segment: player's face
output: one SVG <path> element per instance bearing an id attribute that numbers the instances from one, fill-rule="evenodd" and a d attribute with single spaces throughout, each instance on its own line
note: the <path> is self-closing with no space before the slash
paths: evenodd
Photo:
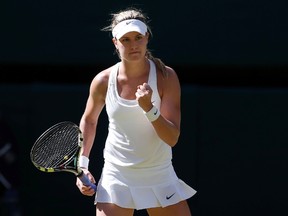
<path id="1" fill-rule="evenodd" d="M 145 36 L 137 32 L 129 32 L 124 35 L 118 40 L 114 40 L 114 44 L 115 46 L 118 50 L 121 57 L 121 59 L 130 60 L 136 60 L 140 59 L 144 57 L 146 52 L 148 41 L 148 34 L 145 35 Z"/>

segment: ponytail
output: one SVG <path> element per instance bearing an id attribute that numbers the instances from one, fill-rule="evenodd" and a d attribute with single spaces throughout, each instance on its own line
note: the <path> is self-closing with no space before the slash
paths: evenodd
<path id="1" fill-rule="evenodd" d="M 166 70 L 166 66 L 162 61 L 160 58 L 155 58 L 149 50 L 147 50 L 146 53 L 146 57 L 151 60 L 155 63 L 157 69 L 160 70 L 160 71 L 164 78 L 165 76 L 165 79 L 168 75 Z"/>

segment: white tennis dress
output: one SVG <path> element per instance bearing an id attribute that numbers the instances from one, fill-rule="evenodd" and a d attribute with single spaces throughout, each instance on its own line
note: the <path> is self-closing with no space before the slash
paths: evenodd
<path id="1" fill-rule="evenodd" d="M 95 196 L 95 202 L 113 203 L 121 207 L 136 209 L 143 209 L 155 207 L 163 207 L 177 203 L 182 200 L 188 199 L 197 192 L 177 177 L 172 165 L 172 148 L 158 137 L 151 123 L 144 114 L 142 109 L 136 100 L 127 100 L 120 97 L 117 90 L 117 76 L 119 63 L 114 65 L 110 74 L 106 98 L 106 109 L 109 120 L 108 136 L 107 137 L 104 150 L 104 158 L 105 162 L 100 179 L 98 183 L 97 192 Z M 157 88 L 157 80 L 155 64 L 150 60 L 150 69 L 148 83 L 153 90 L 152 100 L 154 105 L 159 109 L 161 100 Z"/>

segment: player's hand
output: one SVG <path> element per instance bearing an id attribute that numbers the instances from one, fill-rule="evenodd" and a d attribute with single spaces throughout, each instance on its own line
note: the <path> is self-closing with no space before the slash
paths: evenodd
<path id="1" fill-rule="evenodd" d="M 146 83 L 142 83 L 144 84 L 137 86 L 137 89 L 135 95 L 139 105 L 145 112 L 147 112 L 151 109 L 153 105 L 151 101 L 153 91 L 151 87 Z"/>
<path id="2" fill-rule="evenodd" d="M 94 189 L 90 186 L 85 186 L 81 180 L 77 177 L 76 181 L 76 185 L 82 194 L 88 196 L 93 196 L 95 193 Z M 91 182 L 94 184 L 96 183 L 96 182 L 93 176 L 89 171 L 90 170 L 84 169 L 83 170 L 84 174 L 86 174 Z"/>

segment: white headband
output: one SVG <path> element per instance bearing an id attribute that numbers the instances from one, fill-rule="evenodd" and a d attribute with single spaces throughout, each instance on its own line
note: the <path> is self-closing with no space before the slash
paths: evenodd
<path id="1" fill-rule="evenodd" d="M 135 31 L 141 33 L 139 34 L 145 35 L 147 31 L 147 27 L 146 24 L 139 20 L 135 19 L 130 19 L 122 21 L 115 26 L 112 31 L 113 38 L 114 37 L 118 39 L 122 37 L 125 34 L 129 32 Z"/>

